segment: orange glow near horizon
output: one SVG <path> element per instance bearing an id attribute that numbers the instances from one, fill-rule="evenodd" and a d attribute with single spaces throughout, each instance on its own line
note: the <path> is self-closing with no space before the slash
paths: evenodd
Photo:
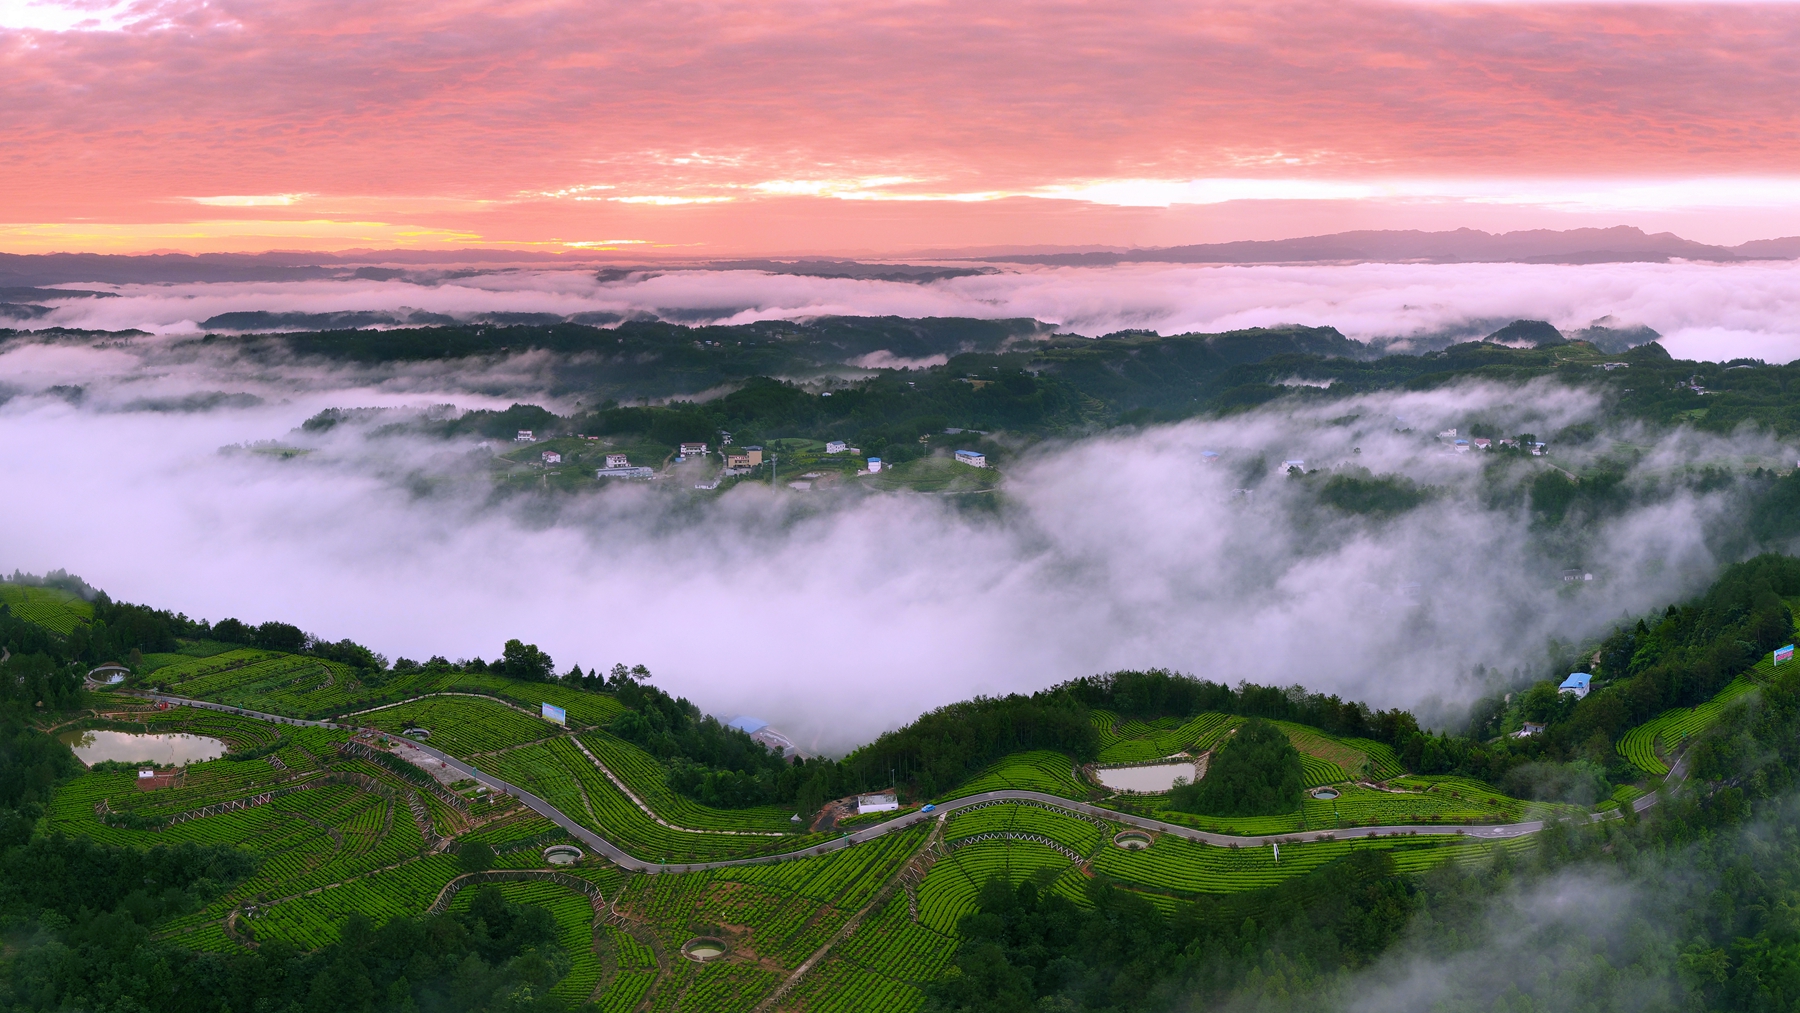
<path id="1" fill-rule="evenodd" d="M 1154 3 L 1130 9 L 1066 0 L 973 11 L 942 2 L 882 2 L 834 7 L 785 3 L 432 3 L 377 10 L 340 0 L 259 5 L 240 0 L 145 0 L 108 5 L 0 1 L 0 120 L 10 141 L 0 153 L 0 252 L 504 247 L 655 255 L 876 254 L 1002 246 L 1159 245 L 1313 234 L 1356 228 L 1546 228 L 1630 224 L 1718 243 L 1800 232 L 1799 22 L 1789 4 L 1369 3 Z"/>

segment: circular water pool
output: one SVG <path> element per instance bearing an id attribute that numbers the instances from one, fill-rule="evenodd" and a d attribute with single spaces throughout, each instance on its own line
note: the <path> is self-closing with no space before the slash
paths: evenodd
<path id="1" fill-rule="evenodd" d="M 700 962 L 707 962 L 724 956 L 730 949 L 723 940 L 711 937 L 698 937 L 687 942 L 682 948 L 682 953 L 690 959 Z"/>
<path id="2" fill-rule="evenodd" d="M 1313 790 L 1310 794 L 1313 798 L 1321 800 L 1332 800 L 1339 797 L 1339 792 L 1335 789 L 1328 787 L 1322 787 Z"/>
<path id="3" fill-rule="evenodd" d="M 1116 847 L 1127 850 L 1144 850 L 1151 846 L 1150 836 L 1146 833 L 1138 831 L 1124 831 L 1115 835 L 1113 842 Z"/>
<path id="4" fill-rule="evenodd" d="M 576 846 L 563 844 L 565 845 L 554 845 L 544 850 L 543 854 L 546 861 L 552 865 L 572 865 L 579 861 L 583 854 L 582 850 Z"/>

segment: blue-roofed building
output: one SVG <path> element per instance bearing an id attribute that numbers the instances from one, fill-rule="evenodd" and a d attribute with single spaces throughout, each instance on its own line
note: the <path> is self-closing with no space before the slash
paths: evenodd
<path id="1" fill-rule="evenodd" d="M 979 468 L 985 468 L 987 464 L 985 455 L 979 452 L 968 450 L 956 450 L 954 456 L 955 462 Z"/>
<path id="2" fill-rule="evenodd" d="M 729 727 L 749 733 L 754 733 L 767 726 L 768 722 L 752 716 L 740 716 L 727 723 Z"/>
<path id="3" fill-rule="evenodd" d="M 1573 693 L 1579 699 L 1584 697 L 1590 692 L 1592 676 L 1587 673 L 1573 673 L 1558 686 L 1561 692 Z"/>

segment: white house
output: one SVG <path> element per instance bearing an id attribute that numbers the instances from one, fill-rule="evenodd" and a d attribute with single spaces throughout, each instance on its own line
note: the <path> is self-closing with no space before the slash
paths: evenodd
<path id="1" fill-rule="evenodd" d="M 1283 462 L 1282 466 L 1284 471 L 1296 469 L 1304 473 L 1305 469 L 1305 463 L 1304 459 L 1290 459 Z"/>
<path id="2" fill-rule="evenodd" d="M 986 468 L 987 464 L 984 454 L 968 450 L 957 450 L 954 455 L 955 462 L 978 468 Z"/>
<path id="3" fill-rule="evenodd" d="M 533 430 L 518 430 L 515 438 L 515 442 L 527 443 L 536 441 Z"/>
<path id="4" fill-rule="evenodd" d="M 1572 673 L 1559 687 L 1560 692 L 1571 693 L 1578 699 L 1584 698 L 1590 691 L 1592 675 L 1588 673 Z"/>
<path id="5" fill-rule="evenodd" d="M 838 440 L 826 442 L 825 451 L 828 455 L 833 455 L 847 452 L 848 446 L 845 441 Z"/>
<path id="6" fill-rule="evenodd" d="M 689 457 L 705 456 L 708 451 L 707 443 L 702 442 L 696 443 L 681 443 L 679 446 L 679 456 L 684 458 Z"/>
<path id="7" fill-rule="evenodd" d="M 1468 453 L 1471 448 L 1470 441 L 1463 439 L 1457 439 L 1453 445 L 1455 453 Z"/>
<path id="8" fill-rule="evenodd" d="M 547 465 L 552 464 L 560 464 L 562 461 L 562 456 L 558 452 L 551 450 L 547 450 L 541 453 L 542 462 Z"/>
<path id="9" fill-rule="evenodd" d="M 877 812 L 896 811 L 899 807 L 897 795 L 892 793 L 858 795 L 858 814 Z"/>
<path id="10" fill-rule="evenodd" d="M 867 469 L 870 474 L 878 473 L 882 470 L 883 464 L 882 460 L 877 457 L 871 457 L 867 459 Z"/>
<path id="11" fill-rule="evenodd" d="M 609 453 L 605 455 L 605 467 L 609 469 L 630 467 L 627 455 L 622 453 Z"/>
<path id="12" fill-rule="evenodd" d="M 1475 449 L 1483 451 L 1491 450 L 1492 445 L 1492 440 L 1488 438 L 1475 438 L 1472 442 Z"/>

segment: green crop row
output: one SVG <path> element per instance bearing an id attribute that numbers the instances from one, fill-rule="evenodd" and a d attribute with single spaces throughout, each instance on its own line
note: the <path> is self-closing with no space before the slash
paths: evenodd
<path id="1" fill-rule="evenodd" d="M 684 832 L 659 824 L 629 799 L 568 740 L 558 738 L 497 754 L 482 761 L 482 767 L 549 801 L 566 814 L 642 859 L 667 862 L 707 861 L 775 853 L 803 848 L 828 839 L 823 835 L 799 835 L 766 837 Z"/>
<path id="2" fill-rule="evenodd" d="M 1679 751 L 1687 740 L 1698 735 L 1714 724 L 1731 702 L 1753 691 L 1757 684 L 1743 674 L 1734 679 L 1711 700 L 1693 707 L 1672 709 L 1647 722 L 1628 731 L 1619 742 L 1617 751 L 1637 768 L 1654 776 L 1665 776 L 1669 769 L 1662 756 Z"/>
<path id="3" fill-rule="evenodd" d="M 652 756 L 635 746 L 603 731 L 578 735 L 581 742 L 655 812 L 670 823 L 701 830 L 715 830 L 790 833 L 800 826 L 791 820 L 792 810 L 769 806 L 738 810 L 719 809 L 703 805 L 680 795 L 668 787 L 665 770 Z"/>
<path id="4" fill-rule="evenodd" d="M 509 902 L 520 904 L 529 904 L 547 909 L 555 920 L 558 942 L 572 960 L 570 971 L 552 987 L 550 996 L 570 1006 L 577 1006 L 587 1001 L 597 986 L 601 969 L 593 944 L 594 913 L 587 896 L 556 883 L 524 881 L 493 884 Z M 450 905 L 451 911 L 467 911 L 482 887 L 461 889 Z"/>
<path id="5" fill-rule="evenodd" d="M 1003 804 L 956 812 L 946 826 L 946 838 L 952 840 L 994 832 L 1020 832 L 1038 834 L 1064 844 L 1083 856 L 1091 854 L 1101 841 L 1103 831 L 1092 822 L 1067 813 L 1027 804 Z"/>
<path id="6" fill-rule="evenodd" d="M 945 794 L 944 798 L 951 799 L 1002 789 L 1037 791 L 1069 798 L 1080 799 L 1087 797 L 1089 789 L 1077 781 L 1072 773 L 1073 762 L 1065 753 L 1043 750 L 1010 754 L 953 791 Z"/>
<path id="7" fill-rule="evenodd" d="M 474 697 L 440 696 L 417 700 L 354 717 L 355 722 L 399 735 L 409 726 L 422 726 L 430 731 L 429 744 L 435 748 L 463 758 L 477 754 L 544 739 L 561 731 L 559 726 L 523 714 L 500 703 Z"/>
<path id="8" fill-rule="evenodd" d="M 91 604 L 72 593 L 53 588 L 38 587 L 9 583 L 0 583 L 0 603 L 9 607 L 13 615 L 66 636 L 72 633 L 76 626 L 91 620 L 93 613 Z"/>
<path id="9" fill-rule="evenodd" d="M 836 952 L 841 958 L 856 963 L 873 972 L 892 979 L 914 983 L 932 982 L 941 976 L 956 952 L 959 940 L 911 921 L 906 894 L 897 891 L 878 913 L 864 921 L 855 932 Z"/>
<path id="10" fill-rule="evenodd" d="M 850 961 L 833 958 L 823 962 L 802 981 L 790 998 L 791 1004 L 810 1013 L 910 1013 L 922 1006 L 924 996 L 919 989 L 876 973 Z"/>
<path id="11" fill-rule="evenodd" d="M 1271 886 L 1317 868 L 1358 848 L 1435 847 L 1464 845 L 1465 839 L 1452 836 L 1399 836 L 1375 839 L 1337 840 L 1281 844 L 1278 858 L 1273 847 L 1220 847 L 1159 834 L 1149 849 L 1134 852 L 1116 848 L 1104 849 L 1094 862 L 1094 870 L 1123 882 L 1187 894 L 1233 893 Z"/>
<path id="12" fill-rule="evenodd" d="M 659 976 L 656 970 L 621 970 L 608 985 L 597 1001 L 596 1007 L 599 1013 L 629 1013 L 641 1005 L 644 997 Z"/>

